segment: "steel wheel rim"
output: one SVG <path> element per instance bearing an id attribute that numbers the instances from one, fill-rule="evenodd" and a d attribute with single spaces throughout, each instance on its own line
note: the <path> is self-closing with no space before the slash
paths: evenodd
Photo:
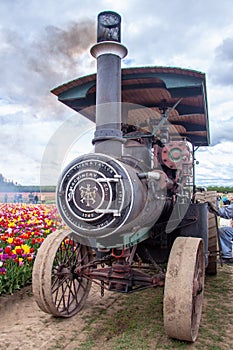
<path id="1" fill-rule="evenodd" d="M 194 342 L 197 337 L 201 318 L 203 297 L 205 264 L 203 242 L 201 238 L 185 237 L 178 237 L 174 243 L 170 254 L 165 282 L 164 297 L 164 324 L 167 335 L 173 338 Z"/>
<path id="2" fill-rule="evenodd" d="M 38 305 L 43 311 L 58 317 L 71 317 L 81 310 L 84 305 L 90 290 L 92 282 L 82 270 L 92 259 L 92 251 L 90 247 L 81 244 L 76 241 L 71 231 L 63 230 L 51 233 L 40 248 L 35 263 L 33 274 L 33 294 Z"/>

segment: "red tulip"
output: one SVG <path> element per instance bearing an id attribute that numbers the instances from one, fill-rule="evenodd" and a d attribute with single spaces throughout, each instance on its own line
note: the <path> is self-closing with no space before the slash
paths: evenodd
<path id="1" fill-rule="evenodd" d="M 8 254 L 11 252 L 11 246 L 6 246 L 5 249 L 5 253 Z"/>

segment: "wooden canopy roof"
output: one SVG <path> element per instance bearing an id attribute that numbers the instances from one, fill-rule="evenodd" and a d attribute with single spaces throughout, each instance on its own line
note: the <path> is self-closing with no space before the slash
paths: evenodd
<path id="1" fill-rule="evenodd" d="M 151 110 L 159 112 L 165 106 L 169 110 L 179 101 L 175 109 L 169 115 L 168 121 L 174 126 L 181 136 L 186 138 L 195 146 L 205 146 L 209 144 L 209 132 L 206 88 L 205 75 L 197 71 L 186 69 L 167 67 L 139 67 L 135 68 L 128 68 L 122 69 L 122 102 L 132 104 L 143 106 Z M 81 113 L 91 120 L 95 122 L 96 84 L 96 73 L 70 81 L 50 91 L 57 96 L 60 101 L 74 110 Z M 132 113 L 131 122 L 134 123 L 133 117 L 137 119 L 137 123 L 143 123 L 143 115 L 140 116 L 140 109 L 136 112 Z M 94 107 L 87 110 L 91 112 L 81 112 L 88 107 Z"/>

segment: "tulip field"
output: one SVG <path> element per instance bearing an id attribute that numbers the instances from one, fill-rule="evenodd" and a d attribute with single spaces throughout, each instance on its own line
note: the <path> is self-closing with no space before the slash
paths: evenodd
<path id="1" fill-rule="evenodd" d="M 17 204 L 9 203 L 9 204 L 0 204 L 0 294 L 10 294 L 24 286 L 31 283 L 32 275 L 32 269 L 37 251 L 44 239 L 53 231 L 62 227 L 62 223 L 55 205 L 37 204 Z"/>

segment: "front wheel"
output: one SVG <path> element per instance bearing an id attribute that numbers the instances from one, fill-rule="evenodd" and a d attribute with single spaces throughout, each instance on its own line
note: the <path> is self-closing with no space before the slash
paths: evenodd
<path id="1" fill-rule="evenodd" d="M 51 233 L 46 239 L 38 250 L 33 269 L 32 278 L 32 286 L 35 299 L 38 305 L 42 310 L 55 316 L 66 317 L 71 317 L 81 310 L 85 303 L 91 287 L 91 281 L 85 275 L 85 265 L 88 272 L 88 265 L 92 258 L 92 251 L 90 247 L 81 244 L 76 241 L 71 231 L 62 230 Z M 79 275 L 76 271 L 84 271 Z"/>

